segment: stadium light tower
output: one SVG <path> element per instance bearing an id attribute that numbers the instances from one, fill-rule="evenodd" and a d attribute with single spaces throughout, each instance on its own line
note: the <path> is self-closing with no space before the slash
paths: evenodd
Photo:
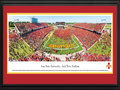
<path id="1" fill-rule="evenodd" d="M 106 19 L 101 19 L 102 23 L 106 23 Z"/>
<path id="2" fill-rule="evenodd" d="M 32 24 L 32 17 L 34 16 L 30 16 L 30 21 Z"/>

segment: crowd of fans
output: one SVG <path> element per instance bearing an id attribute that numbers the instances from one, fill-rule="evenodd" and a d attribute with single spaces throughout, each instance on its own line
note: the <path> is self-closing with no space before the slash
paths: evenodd
<path id="1" fill-rule="evenodd" d="M 55 31 L 54 34 L 54 35 L 63 39 L 66 40 L 70 39 L 72 34 L 71 29 L 59 29 Z"/>
<path id="2" fill-rule="evenodd" d="M 106 55 L 102 54 L 94 53 L 95 54 L 89 53 L 85 53 L 83 56 L 83 58 L 87 61 L 110 61 L 111 59 L 109 54 L 104 54 Z"/>
<path id="3" fill-rule="evenodd" d="M 35 52 L 20 38 L 18 39 L 13 40 L 15 41 L 10 41 L 9 46 L 9 57 L 16 60 L 21 57 L 25 56 L 26 57 Z"/>
<path id="4" fill-rule="evenodd" d="M 66 61 L 110 61 L 111 59 L 109 54 L 104 54 L 106 55 L 101 54 L 93 53 L 95 54 L 90 53 L 86 53 L 82 55 L 81 53 L 76 53 L 73 57 L 73 55 L 68 58 L 66 58 Z"/>
<path id="5" fill-rule="evenodd" d="M 68 57 L 67 56 L 65 61 L 110 61 L 111 59 L 109 54 L 104 54 L 106 55 L 101 54 L 93 53 L 95 54 L 90 53 L 86 53 L 82 55 L 81 53 L 77 53 L 74 55 L 72 55 Z M 43 54 L 39 55 L 39 53 L 34 53 L 36 54 L 32 54 L 27 57 L 23 56 L 22 56 L 18 59 L 17 60 L 18 61 L 64 61 L 59 58 L 54 56 L 46 56 Z M 12 59 L 10 56 L 9 60 L 11 61 L 15 61 L 14 60 L 17 61 L 15 59 Z"/>
<path id="6" fill-rule="evenodd" d="M 39 53 L 37 53 L 29 55 L 29 57 L 21 57 L 17 60 L 20 61 L 62 61 L 57 57 L 48 57 L 43 54 L 39 55 Z M 14 59 L 11 59 L 9 58 L 10 61 L 14 61 Z M 16 60 L 15 59 L 15 61 L 16 61 Z"/>
<path id="7" fill-rule="evenodd" d="M 45 27 L 49 25 L 46 23 L 15 23 L 16 26 L 20 32 L 24 32 L 35 29 L 38 29 L 42 27 L 44 28 Z"/>
<path id="8" fill-rule="evenodd" d="M 72 55 L 68 57 L 66 57 L 66 61 L 83 61 L 82 56 L 82 54 L 81 53 L 77 53 L 74 55 Z"/>
<path id="9" fill-rule="evenodd" d="M 83 29 L 77 28 L 73 28 L 72 30 L 74 35 L 81 41 L 79 42 L 83 42 L 82 43 L 86 49 L 90 48 L 100 37 L 101 35 L 88 31 Z"/>
<path id="10" fill-rule="evenodd" d="M 36 48 L 41 42 L 48 33 L 54 29 L 51 27 L 45 27 L 47 28 L 40 29 L 29 34 L 28 34 L 22 38 L 29 44 L 29 45 Z"/>
<path id="11" fill-rule="evenodd" d="M 76 26 L 82 28 L 88 29 L 88 30 L 101 32 L 105 25 L 105 23 L 76 23 L 72 26 Z"/>
<path id="12" fill-rule="evenodd" d="M 20 35 L 14 32 L 14 33 L 9 34 L 9 41 L 15 41 L 15 40 L 20 38 Z"/>
<path id="13" fill-rule="evenodd" d="M 104 33 L 104 35 L 102 35 L 100 41 L 99 41 L 92 47 L 88 50 L 88 52 L 93 54 L 94 53 L 102 54 L 105 55 L 106 54 L 110 54 L 111 52 L 111 38 L 108 34 L 107 36 L 107 33 Z"/>

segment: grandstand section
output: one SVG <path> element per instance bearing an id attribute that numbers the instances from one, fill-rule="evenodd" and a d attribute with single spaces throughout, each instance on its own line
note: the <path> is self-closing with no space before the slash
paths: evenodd
<path id="1" fill-rule="evenodd" d="M 23 34 L 24 33 L 34 30 L 37 30 L 43 28 L 48 27 L 48 24 L 46 23 L 15 23 L 14 25 L 18 28 L 16 29 L 20 31 L 19 32 Z"/>
<path id="2" fill-rule="evenodd" d="M 111 52 L 111 37 L 108 35 L 104 34 L 101 38 L 100 41 L 99 41 L 92 47 L 87 51 L 91 53 L 93 54 L 96 53 L 105 55 L 106 54 L 112 53 Z"/>
<path id="3" fill-rule="evenodd" d="M 87 30 L 94 31 L 101 33 L 101 32 L 103 29 L 105 25 L 105 23 L 76 23 L 72 26 L 76 27 L 80 27 L 79 28 Z"/>
<path id="4" fill-rule="evenodd" d="M 43 28 L 36 31 L 34 31 L 30 33 L 25 36 L 23 36 L 23 39 L 33 48 L 35 49 L 40 45 L 38 44 L 42 44 L 44 38 L 49 32 L 53 30 L 53 28 L 51 27 L 45 27 L 47 28 Z"/>
<path id="5" fill-rule="evenodd" d="M 28 57 L 30 57 L 28 56 L 34 53 L 34 51 L 20 38 L 13 41 L 10 41 L 9 44 L 9 56 L 10 60 L 17 60 L 21 58 Z"/>
<path id="6" fill-rule="evenodd" d="M 90 48 L 100 37 L 101 35 L 88 31 L 80 28 L 72 28 L 73 34 L 78 38 L 81 43 L 82 41 L 82 43 L 86 49 Z"/>

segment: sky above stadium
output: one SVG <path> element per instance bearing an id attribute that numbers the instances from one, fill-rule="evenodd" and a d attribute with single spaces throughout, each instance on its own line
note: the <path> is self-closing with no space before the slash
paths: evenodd
<path id="1" fill-rule="evenodd" d="M 85 16 L 80 15 L 76 16 L 32 16 L 34 15 L 30 16 L 25 16 L 27 15 L 23 16 L 25 15 L 18 16 L 20 15 L 9 15 L 8 17 L 8 21 L 27 21 L 31 22 L 31 18 L 33 17 L 38 18 L 38 22 L 52 22 L 50 23 L 58 22 L 74 22 L 89 23 L 111 23 L 112 21 L 112 16 L 108 15 L 99 15 L 101 16 L 97 15 L 93 15 L 95 16 L 91 15 L 85 15 L 87 16 L 83 15 Z"/>

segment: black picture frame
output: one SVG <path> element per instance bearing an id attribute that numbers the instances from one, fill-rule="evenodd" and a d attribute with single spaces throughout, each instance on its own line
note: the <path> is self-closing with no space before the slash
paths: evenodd
<path id="1" fill-rule="evenodd" d="M 0 59 L 0 89 L 21 89 L 19 90 L 28 89 L 64 89 L 62 90 L 69 89 L 75 89 L 73 90 L 78 89 L 103 89 L 101 90 L 108 89 L 120 89 L 120 60 L 119 62 L 120 58 L 120 46 L 119 48 L 120 44 L 120 34 L 119 36 L 120 30 L 120 1 L 118 0 L 56 0 L 58 1 L 54 0 L 33 0 L 35 1 L 31 0 L 2 0 L 0 4 L 0 32 L 1 42 L 0 46 L 1 44 L 0 52 L 1 50 Z M 71 5 L 75 6 L 78 5 L 85 6 L 83 5 L 91 6 L 98 5 L 96 6 L 102 5 L 100 6 L 109 5 L 116 5 L 117 7 L 117 85 L 112 85 L 114 84 L 108 85 L 102 85 L 104 84 L 96 85 L 76 84 L 72 85 L 66 84 L 68 85 L 60 84 L 61 85 L 56 84 L 52 85 L 54 84 L 49 85 L 51 84 L 32 85 L 22 85 L 24 84 L 18 85 L 16 84 L 12 85 L 14 84 L 4 85 L 3 82 L 3 47 L 4 49 L 3 44 L 3 15 L 4 17 L 3 12 L 3 7 L 4 5 L 13 6 L 17 5 L 18 7 L 20 5 L 25 6 L 23 5 L 27 6 L 31 6 L 35 5 L 46 6 L 44 5 L 51 6 L 56 6 Z"/>

